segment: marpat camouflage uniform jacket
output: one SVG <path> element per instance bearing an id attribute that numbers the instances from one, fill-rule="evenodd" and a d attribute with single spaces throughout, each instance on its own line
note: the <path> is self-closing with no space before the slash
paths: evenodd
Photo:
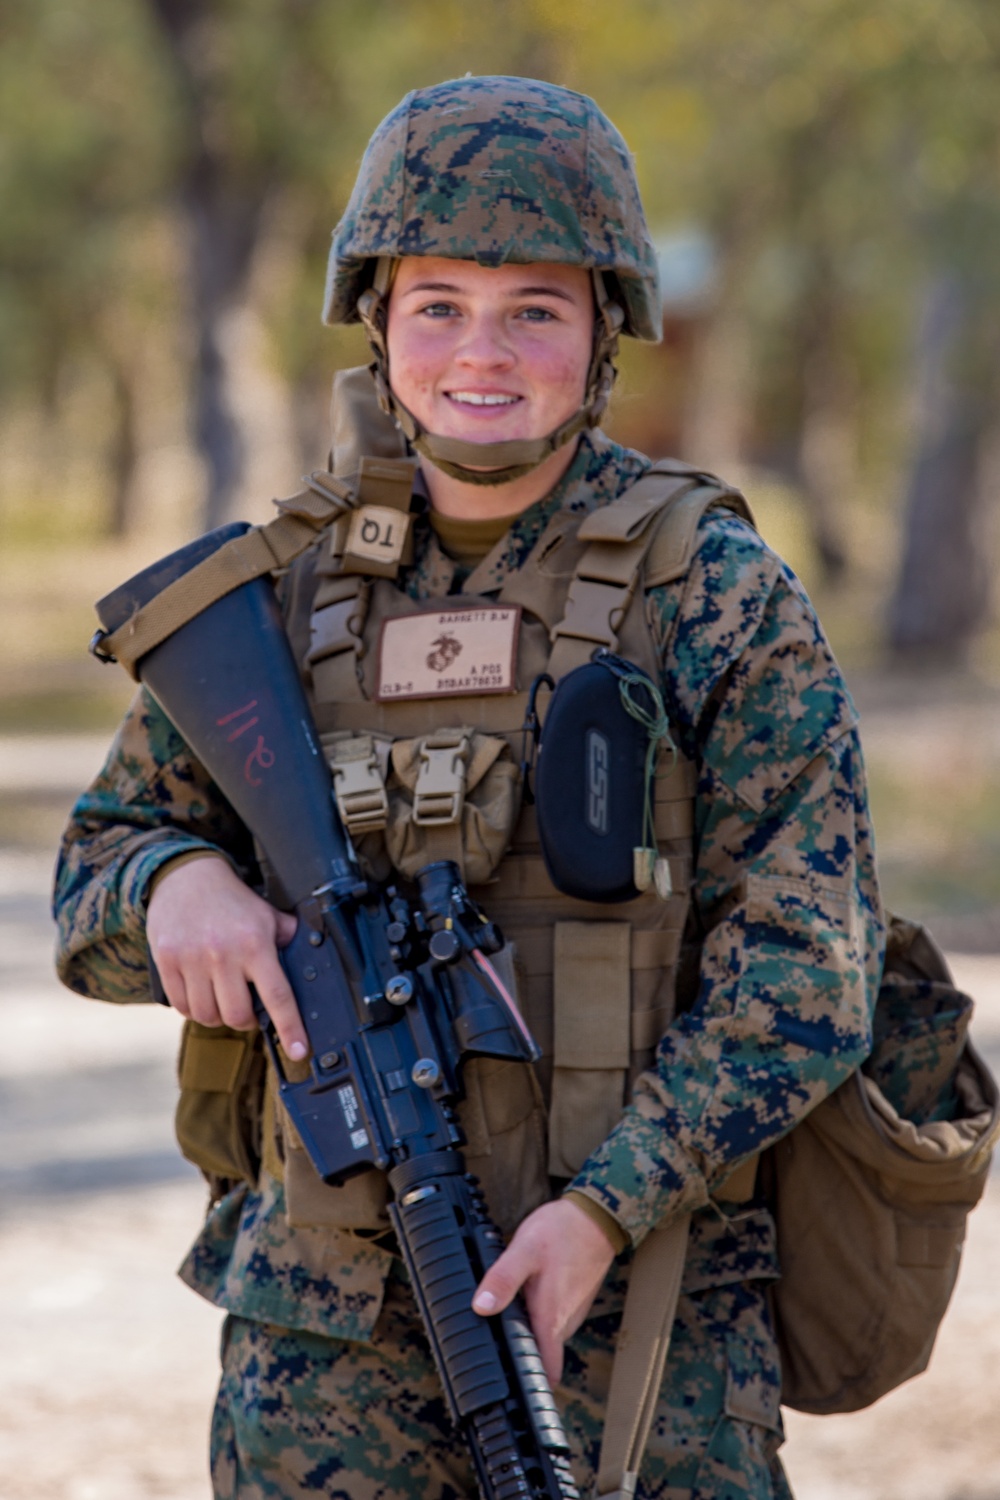
<path id="1" fill-rule="evenodd" d="M 733 1165 L 779 1139 L 866 1057 L 883 951 L 883 930 L 855 710 L 811 605 L 793 574 L 748 525 L 728 513 L 713 511 L 701 523 L 698 548 L 687 576 L 648 594 L 654 630 L 676 625 L 661 679 L 675 737 L 698 766 L 693 902 L 706 935 L 697 1002 L 671 1024 L 619 1125 L 586 1162 L 572 1185 L 603 1205 L 636 1244 L 654 1223 L 685 1210 L 695 1210 L 685 1289 L 777 1274 L 772 1220 L 764 1209 L 727 1224 L 707 1198 Z M 150 879 L 162 863 L 192 848 L 219 846 L 244 870 L 252 870 L 252 844 L 245 830 L 159 709 L 140 691 L 115 740 L 103 771 L 75 807 L 62 849 L 56 884 L 60 977 L 79 993 L 122 1003 L 148 999 L 144 913 Z M 213 1208 L 181 1274 L 203 1295 L 241 1316 L 328 1335 L 366 1338 L 379 1314 L 389 1252 L 344 1230 L 288 1226 L 281 1185 L 264 1174 L 258 1192 L 240 1187 Z M 648 459 L 588 433 L 556 490 L 521 515 L 495 553 L 495 586 L 522 564 L 556 509 L 589 510 L 613 500 L 648 466 Z M 417 526 L 416 562 L 403 576 L 403 586 L 417 599 L 459 591 L 466 575 L 444 555 L 425 520 Z"/>

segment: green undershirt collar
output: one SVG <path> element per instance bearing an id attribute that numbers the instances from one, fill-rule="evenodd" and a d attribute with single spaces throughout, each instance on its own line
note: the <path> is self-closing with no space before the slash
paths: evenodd
<path id="1" fill-rule="evenodd" d="M 482 561 L 517 520 L 519 513 L 495 517 L 469 519 L 445 516 L 432 509 L 429 514 L 431 525 L 444 551 L 456 562 L 470 568 Z"/>

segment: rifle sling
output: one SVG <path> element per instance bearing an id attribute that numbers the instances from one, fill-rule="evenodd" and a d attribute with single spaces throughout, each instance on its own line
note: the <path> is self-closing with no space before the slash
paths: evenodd
<path id="1" fill-rule="evenodd" d="M 635 1252 L 614 1360 L 603 1434 L 596 1490 L 597 1500 L 633 1500 L 643 1453 L 647 1442 L 669 1347 L 671 1331 L 679 1298 L 687 1244 L 690 1215 L 653 1229 Z"/>
<path id="2" fill-rule="evenodd" d="M 350 500 L 318 489 L 314 484 L 309 491 L 283 504 L 282 512 L 272 520 L 236 536 L 164 588 L 114 632 L 102 638 L 99 654 L 106 659 L 116 659 L 136 681 L 140 659 L 213 603 L 244 584 L 289 565 L 312 544 L 321 530 L 350 506 Z"/>

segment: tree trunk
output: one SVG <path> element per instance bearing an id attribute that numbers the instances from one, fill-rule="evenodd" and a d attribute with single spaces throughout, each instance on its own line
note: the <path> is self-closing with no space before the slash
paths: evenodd
<path id="1" fill-rule="evenodd" d="M 170 44 L 173 65 L 186 106 L 191 144 L 181 175 L 179 195 L 187 233 L 191 304 L 196 340 L 193 422 L 196 446 L 206 465 L 207 481 L 203 518 L 207 528 L 226 521 L 244 476 L 245 446 L 233 408 L 224 330 L 226 313 L 243 298 L 269 186 L 228 164 L 214 144 L 219 132 L 207 129 L 208 108 L 213 102 L 213 80 L 206 74 L 199 45 L 200 28 L 211 10 L 204 0 L 149 0 Z"/>
<path id="2" fill-rule="evenodd" d="M 953 271 L 937 276 L 928 290 L 916 348 L 917 388 L 915 420 L 919 439 L 908 482 L 902 563 L 888 614 L 889 646 L 897 662 L 930 661 L 942 666 L 960 663 L 972 638 L 987 623 L 990 607 L 990 573 L 983 536 L 987 496 L 983 457 L 993 418 L 990 312 L 967 281 Z"/>
<path id="3" fill-rule="evenodd" d="M 117 538 L 125 536 L 133 527 L 133 508 L 138 451 L 135 398 L 130 371 L 122 360 L 112 355 L 109 360 L 109 372 L 114 396 L 115 420 L 110 449 L 110 465 L 112 484 L 107 521 L 108 534 Z"/>
<path id="4" fill-rule="evenodd" d="M 824 276 L 825 285 L 812 284 L 802 306 L 799 322 L 800 389 L 797 467 L 812 537 L 826 583 L 834 583 L 844 575 L 848 560 L 844 537 L 844 507 L 856 479 L 856 432 L 852 374 L 842 348 L 842 320 L 836 295 L 832 289 L 832 276 Z"/>

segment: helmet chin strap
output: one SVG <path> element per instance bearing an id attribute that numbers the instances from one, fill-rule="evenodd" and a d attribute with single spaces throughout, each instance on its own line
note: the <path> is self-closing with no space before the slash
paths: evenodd
<path id="1" fill-rule="evenodd" d="M 532 471 L 584 429 L 597 426 L 608 404 L 617 372 L 614 363 L 624 316 L 623 308 L 609 299 L 600 271 L 590 271 L 597 307 L 592 352 L 583 404 L 574 414 L 543 438 L 481 443 L 428 433 L 394 393 L 390 384 L 387 339 L 387 296 L 396 264 L 387 256 L 378 260 L 373 285 L 358 299 L 358 311 L 374 356 L 371 368 L 382 410 L 395 419 L 412 447 L 444 473 L 467 484 L 493 486 L 505 484 Z"/>

